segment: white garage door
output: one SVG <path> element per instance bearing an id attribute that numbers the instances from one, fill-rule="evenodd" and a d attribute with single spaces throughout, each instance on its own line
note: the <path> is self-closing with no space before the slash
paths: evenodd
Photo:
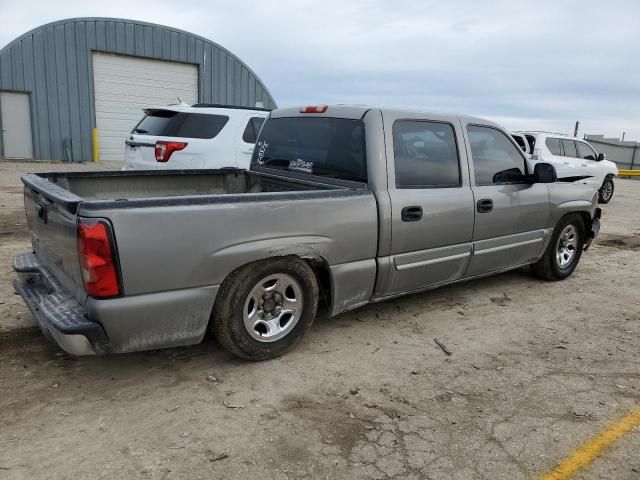
<path id="1" fill-rule="evenodd" d="M 162 106 L 178 103 L 178 98 L 189 104 L 196 103 L 198 99 L 198 68 L 194 65 L 95 52 L 93 58 L 95 105 L 100 160 L 109 161 L 124 161 L 125 139 L 143 115 L 142 109 L 151 106 Z"/>

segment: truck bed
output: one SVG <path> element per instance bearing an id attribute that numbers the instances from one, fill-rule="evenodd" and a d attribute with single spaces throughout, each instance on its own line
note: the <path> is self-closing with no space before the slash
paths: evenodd
<path id="1" fill-rule="evenodd" d="M 76 201 L 88 202 L 106 200 L 118 201 L 147 198 L 214 195 L 233 195 L 251 193 L 324 190 L 340 188 L 339 186 L 295 179 L 285 180 L 281 177 L 234 169 L 219 169 L 221 170 L 146 171 L 57 172 L 24 175 L 25 184 L 46 195 L 47 190 L 50 194 L 69 199 L 76 197 Z M 60 189 L 68 192 L 63 195 Z"/>
<path id="2" fill-rule="evenodd" d="M 296 255 L 325 262 L 343 282 L 336 290 L 335 312 L 366 302 L 371 296 L 376 276 L 377 220 L 376 200 L 366 184 L 339 180 L 312 178 L 287 172 L 271 173 L 225 169 L 219 170 L 98 172 L 28 174 L 23 177 L 26 211 L 32 236 L 33 253 L 26 254 L 14 267 L 28 277 L 26 286 L 19 284 L 32 309 L 53 335 L 67 335 L 56 341 L 74 352 L 95 351 L 121 352 L 197 343 L 204 336 L 218 288 L 229 274 L 242 265 L 272 256 Z M 88 219 L 99 219 L 107 223 L 113 234 L 113 243 L 121 287 L 116 297 L 105 299 L 90 297 L 85 290 L 78 246 L 78 224 Z M 74 337 L 77 327 L 52 320 L 47 305 L 61 305 L 61 299 L 74 311 L 80 311 L 82 335 Z M 86 338 L 96 321 L 104 331 L 110 345 L 90 338 L 91 346 L 72 344 L 70 337 Z"/>

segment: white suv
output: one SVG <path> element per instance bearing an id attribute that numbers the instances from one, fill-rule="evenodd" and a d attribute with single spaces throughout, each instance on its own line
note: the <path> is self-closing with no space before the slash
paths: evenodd
<path id="1" fill-rule="evenodd" d="M 599 192 L 599 203 L 608 203 L 613 196 L 614 190 L 613 177 L 619 173 L 616 164 L 606 160 L 604 153 L 597 153 L 589 143 L 581 139 L 565 135 L 546 132 L 527 131 L 521 133 L 525 135 L 532 153 L 530 160 L 532 166 L 539 162 L 547 162 L 553 164 L 556 168 L 558 179 L 567 181 L 571 180 L 593 185 Z"/>
<path id="2" fill-rule="evenodd" d="M 205 104 L 181 104 L 169 106 L 144 109 L 145 115 L 134 128 L 126 141 L 124 170 L 142 169 L 146 170 L 161 169 L 215 169 L 229 167 L 248 169 L 255 142 L 263 122 L 269 114 L 269 109 Z"/>

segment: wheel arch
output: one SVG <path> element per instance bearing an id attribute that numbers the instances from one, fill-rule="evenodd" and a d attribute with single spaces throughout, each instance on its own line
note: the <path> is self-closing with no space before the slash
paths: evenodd
<path id="1" fill-rule="evenodd" d="M 283 253 L 284 254 L 263 256 L 262 258 L 254 259 L 236 267 L 226 276 L 221 285 L 235 275 L 254 264 L 290 257 L 297 258 L 307 263 L 313 272 L 318 283 L 319 295 L 318 302 L 327 308 L 330 317 L 358 307 L 368 303 L 373 295 L 377 269 L 375 259 L 360 260 L 331 266 L 326 257 L 314 252 Z M 216 302 L 220 299 L 216 298 Z"/>

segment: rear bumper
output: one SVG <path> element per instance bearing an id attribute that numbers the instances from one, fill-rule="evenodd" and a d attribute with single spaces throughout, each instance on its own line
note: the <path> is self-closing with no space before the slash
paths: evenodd
<path id="1" fill-rule="evenodd" d="M 13 260 L 13 267 L 20 277 L 14 281 L 14 288 L 22 297 L 37 323 L 45 335 L 53 340 L 64 350 L 73 355 L 90 355 L 106 353 L 109 349 L 109 340 L 102 326 L 98 323 L 91 321 L 85 309 L 39 262 L 35 254 L 29 253 L 16 256 Z"/>

